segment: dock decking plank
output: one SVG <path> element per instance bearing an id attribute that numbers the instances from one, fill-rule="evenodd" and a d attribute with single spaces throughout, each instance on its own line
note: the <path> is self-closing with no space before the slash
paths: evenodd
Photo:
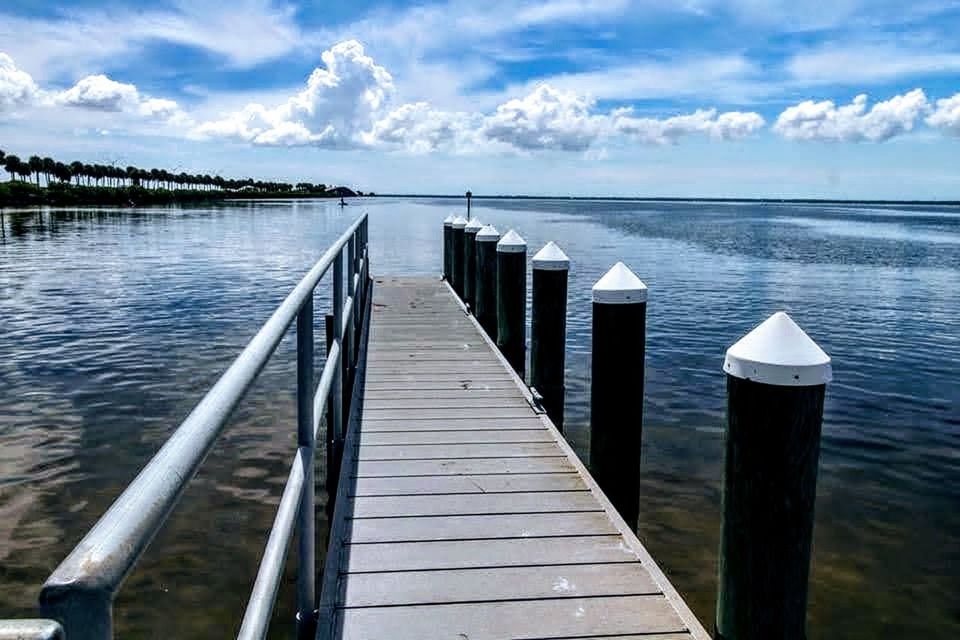
<path id="1" fill-rule="evenodd" d="M 707 634 L 600 491 L 547 418 L 537 413 L 509 367 L 443 283 L 425 278 L 376 279 L 363 368 L 363 402 L 347 444 L 342 480 L 347 483 L 332 528 L 330 581 L 325 577 L 323 616 L 317 639 L 409 640 L 452 639 L 487 640 L 536 640 L 610 637 L 652 640 L 709 640 Z"/>
<path id="2" fill-rule="evenodd" d="M 589 492 L 572 469 L 570 473 L 534 474 L 435 476 L 419 477 L 357 478 L 352 496 L 415 495 L 431 494 L 436 495 L 478 493 L 482 494 L 543 492 L 552 491 L 576 491 Z"/>

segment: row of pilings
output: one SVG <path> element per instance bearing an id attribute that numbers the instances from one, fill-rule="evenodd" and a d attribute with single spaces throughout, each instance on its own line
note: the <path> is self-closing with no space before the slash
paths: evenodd
<path id="1" fill-rule="evenodd" d="M 728 349 L 723 365 L 727 388 L 727 415 L 718 595 L 715 637 L 719 640 L 806 640 L 806 609 L 819 449 L 826 385 L 832 378 L 830 358 L 782 311 L 765 320 Z M 527 242 L 513 229 L 502 235 L 492 226 L 451 214 L 443 223 L 443 276 L 523 380 L 559 431 L 563 432 L 566 314 L 570 258 L 551 241 L 530 259 L 532 290 L 529 378 L 526 371 Z M 629 526 L 637 531 L 640 500 L 640 461 L 643 425 L 644 370 L 648 288 L 622 261 L 617 263 L 592 287 L 592 342 L 590 408 L 590 473 Z"/>

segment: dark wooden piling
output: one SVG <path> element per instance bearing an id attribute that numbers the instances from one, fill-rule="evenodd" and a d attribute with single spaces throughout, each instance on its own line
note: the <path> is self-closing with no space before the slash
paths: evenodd
<path id="1" fill-rule="evenodd" d="M 564 385 L 566 317 L 569 259 L 555 243 L 549 242 L 532 258 L 531 372 L 531 384 L 541 396 L 544 408 L 558 430 L 563 431 L 565 389 Z"/>
<path id="2" fill-rule="evenodd" d="M 820 439 L 826 383 L 831 379 L 830 359 L 785 313 L 776 313 L 728 350 L 724 366 L 727 376 L 728 419 L 723 492 L 723 516 L 720 551 L 716 638 L 724 640 L 804 640 L 810 559 Z"/>
<path id="3" fill-rule="evenodd" d="M 464 230 L 467 223 L 466 219 L 461 216 L 457 216 L 452 223 L 452 284 L 455 291 L 460 298 L 463 298 L 464 256 Z"/>
<path id="4" fill-rule="evenodd" d="M 463 290 L 464 288 L 463 300 L 468 306 L 472 313 L 475 313 L 476 259 L 476 241 L 477 233 L 485 226 L 476 219 L 471 219 L 464 228 L 464 273 Z"/>
<path id="5" fill-rule="evenodd" d="M 496 245 L 500 238 L 499 232 L 491 225 L 487 225 L 476 234 L 476 242 L 475 297 L 476 306 L 475 315 L 478 321 L 489 336 L 496 342 L 497 336 L 497 258 Z"/>
<path id="6" fill-rule="evenodd" d="M 444 279 L 451 282 L 452 276 L 452 271 L 453 251 L 452 244 L 453 240 L 452 233 L 452 225 L 455 218 L 452 214 L 443 220 L 443 269 L 442 273 Z"/>
<path id="7" fill-rule="evenodd" d="M 526 278 L 526 241 L 511 228 L 497 244 L 497 345 L 508 361 L 521 378 L 525 378 Z"/>
<path id="8" fill-rule="evenodd" d="M 619 261 L 593 286 L 592 369 L 591 398 L 591 470 L 599 485 L 629 526 L 636 532 L 639 510 L 639 478 L 643 415 L 646 303 L 647 287 L 631 270 Z"/>

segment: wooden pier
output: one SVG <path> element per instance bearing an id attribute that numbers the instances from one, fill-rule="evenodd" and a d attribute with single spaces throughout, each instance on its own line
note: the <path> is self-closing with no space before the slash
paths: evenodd
<path id="1" fill-rule="evenodd" d="M 454 640 L 579 638 L 708 639 L 708 634 L 595 483 L 590 474 L 543 412 L 533 405 L 529 391 L 444 282 L 431 278 L 377 278 L 355 385 L 357 399 L 348 431 L 320 607 L 318 639 Z"/>

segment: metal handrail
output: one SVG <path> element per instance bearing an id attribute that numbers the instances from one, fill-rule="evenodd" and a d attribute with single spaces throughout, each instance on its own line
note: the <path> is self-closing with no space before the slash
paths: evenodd
<path id="1" fill-rule="evenodd" d="M 296 317 L 298 329 L 298 447 L 256 579 L 239 637 L 262 638 L 266 633 L 289 542 L 298 514 L 301 544 L 299 550 L 297 626 L 299 638 L 312 637 L 315 628 L 316 578 L 313 526 L 314 449 L 323 408 L 332 392 L 332 418 L 335 437 L 343 438 L 342 401 L 343 373 L 353 367 L 352 330 L 363 304 L 368 274 L 368 220 L 365 213 L 339 237 L 281 304 L 151 460 L 46 581 L 39 597 L 43 615 L 61 622 L 69 640 L 106 640 L 112 637 L 112 602 L 116 593 L 175 506 L 222 431 L 232 413 L 267 362 Z M 338 328 L 315 394 L 313 390 L 313 291 L 332 265 L 333 271 L 334 326 Z M 349 247 L 348 274 L 349 299 L 343 298 L 343 248 Z"/>

